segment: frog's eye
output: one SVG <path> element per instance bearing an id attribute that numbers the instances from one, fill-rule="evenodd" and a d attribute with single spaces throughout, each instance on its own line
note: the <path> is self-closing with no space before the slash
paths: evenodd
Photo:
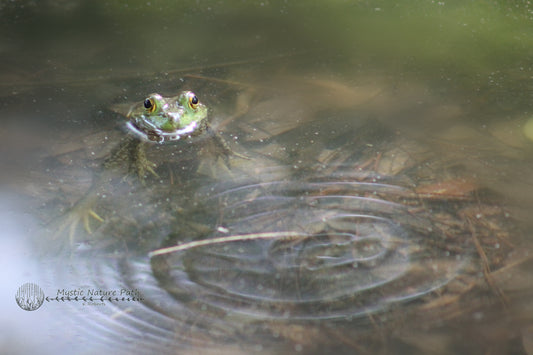
<path id="1" fill-rule="evenodd" d="M 199 101 L 196 95 L 192 93 L 189 96 L 188 101 L 189 107 L 193 109 L 196 109 L 198 107 Z"/>
<path id="2" fill-rule="evenodd" d="M 154 111 L 156 107 L 154 100 L 151 98 L 146 98 L 144 102 L 144 106 L 147 110 L 150 113 Z"/>

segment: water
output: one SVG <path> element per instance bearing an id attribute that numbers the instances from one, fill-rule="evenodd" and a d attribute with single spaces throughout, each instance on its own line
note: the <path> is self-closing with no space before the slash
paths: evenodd
<path id="1" fill-rule="evenodd" d="M 80 354 L 112 349 L 120 353 L 208 351 L 306 353 L 331 351 L 401 353 L 531 353 L 530 275 L 531 144 L 522 131 L 531 114 L 529 82 L 531 75 L 530 10 L 527 4 L 443 2 L 328 2 L 327 6 L 302 2 L 200 2 L 184 6 L 158 2 L 46 1 L 1 3 L 1 148 L 0 218 L 5 251 L 2 266 L 2 348 L 11 353 L 68 351 Z M 95 185 L 102 162 L 127 134 L 122 117 L 114 112 L 155 92 L 170 96 L 189 88 L 210 108 L 211 122 L 236 152 L 249 158 L 218 159 L 209 137 L 192 144 L 151 146 L 147 152 L 160 177 L 147 176 L 146 187 L 117 167 Z M 49 298 L 34 312 L 22 311 L 14 301 L 19 285 L 35 282 Z M 89 234 L 79 213 L 90 206 L 104 221 L 88 218 Z"/>

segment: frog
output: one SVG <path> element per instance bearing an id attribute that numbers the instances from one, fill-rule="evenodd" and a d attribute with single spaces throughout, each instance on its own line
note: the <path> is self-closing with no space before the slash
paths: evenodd
<path id="1" fill-rule="evenodd" d="M 145 186 L 149 175 L 159 177 L 155 169 L 156 165 L 147 159 L 145 151 L 147 146 L 174 143 L 178 141 L 192 141 L 194 137 L 206 136 L 212 139 L 220 154 L 229 168 L 228 156 L 233 155 L 246 159 L 250 158 L 233 151 L 223 137 L 211 127 L 208 118 L 208 108 L 198 97 L 194 92 L 185 90 L 174 96 L 165 97 L 157 93 L 150 94 L 146 98 L 131 105 L 128 111 L 114 110 L 124 115 L 126 130 L 128 134 L 104 162 L 101 170 L 94 179 L 91 187 L 83 197 L 75 203 L 65 215 L 57 230 L 57 234 L 61 234 L 65 229 L 69 228 L 69 238 L 72 244 L 78 224 L 82 222 L 86 232 L 92 235 L 91 219 L 101 224 L 106 220 L 95 211 L 96 202 L 102 186 L 111 179 L 107 171 L 113 171 L 115 167 L 127 165 L 129 170 L 124 179 L 132 176 L 136 176 L 141 185 Z"/>
<path id="2" fill-rule="evenodd" d="M 190 139 L 205 133 L 211 133 L 226 156 L 230 151 L 227 144 L 220 135 L 213 133 L 208 122 L 208 107 L 200 101 L 193 91 L 183 91 L 176 96 L 165 97 L 157 93 L 150 94 L 143 100 L 132 105 L 125 115 L 126 121 L 126 126 L 131 134 L 126 140 L 104 163 L 105 169 L 125 161 L 129 162 L 130 170 L 136 173 L 141 183 L 145 184 L 146 173 L 150 172 L 153 176 L 158 177 L 154 169 L 155 165 L 146 159 L 145 147 L 148 143 L 163 144 L 180 140 Z"/>
<path id="3" fill-rule="evenodd" d="M 134 104 L 130 109 L 126 116 L 128 119 L 127 126 L 143 139 L 159 143 L 178 140 L 184 137 L 196 136 L 207 130 L 208 126 L 207 118 L 208 114 L 207 107 L 199 101 L 198 97 L 192 91 L 183 91 L 178 96 L 166 98 L 156 93 L 150 95 L 141 103 Z"/>

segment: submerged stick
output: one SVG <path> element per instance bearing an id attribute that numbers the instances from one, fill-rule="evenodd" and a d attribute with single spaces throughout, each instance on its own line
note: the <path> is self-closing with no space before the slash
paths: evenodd
<path id="1" fill-rule="evenodd" d="M 208 245 L 226 243 L 230 242 L 263 239 L 281 239 L 304 238 L 308 237 L 306 233 L 291 231 L 285 231 L 283 232 L 274 232 L 256 233 L 241 235 L 235 235 L 231 236 L 214 238 L 205 240 L 195 241 L 174 246 L 158 249 L 148 254 L 149 258 L 162 255 Z"/>

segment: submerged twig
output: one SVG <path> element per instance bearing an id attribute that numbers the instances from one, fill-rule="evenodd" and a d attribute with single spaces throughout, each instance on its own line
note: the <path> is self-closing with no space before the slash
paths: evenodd
<path id="1" fill-rule="evenodd" d="M 174 246 L 158 249 L 147 254 L 150 258 L 171 253 L 185 250 L 203 246 L 217 244 L 241 241 L 261 239 L 281 239 L 304 238 L 308 238 L 307 234 L 301 232 L 287 231 L 282 232 L 274 232 L 256 233 L 241 235 L 235 235 L 231 236 L 214 238 L 205 240 L 195 241 Z"/>
<path id="2" fill-rule="evenodd" d="M 16 83 L 12 81 L 4 81 L 0 82 L 0 88 L 7 87 L 11 88 L 16 85 L 17 88 L 36 87 L 54 85 L 84 85 L 99 84 L 105 82 L 128 79 L 132 78 L 132 71 L 115 71 L 110 74 L 104 75 L 100 72 L 93 73 L 87 72 L 85 77 L 80 79 L 62 78 L 55 75 L 54 80 L 23 81 L 19 78 Z M 229 61 L 225 62 L 202 65 L 194 65 L 182 68 L 156 72 L 145 72 L 135 75 L 136 78 L 153 78 L 163 74 L 164 76 L 203 70 L 228 67 L 253 63 L 259 61 L 263 63 L 269 60 L 273 60 L 287 57 L 295 55 L 300 53 L 291 53 L 287 54 L 279 54 L 253 59 L 246 59 Z"/>
<path id="3" fill-rule="evenodd" d="M 500 299 L 503 305 L 503 306 L 507 308 L 509 302 L 506 296 L 502 290 L 496 285 L 492 276 L 491 275 L 490 264 L 487 256 L 477 236 L 475 228 L 470 219 L 471 218 L 467 218 L 468 224 L 474 244 L 479 255 L 482 263 L 484 276 L 487 283 Z"/>

